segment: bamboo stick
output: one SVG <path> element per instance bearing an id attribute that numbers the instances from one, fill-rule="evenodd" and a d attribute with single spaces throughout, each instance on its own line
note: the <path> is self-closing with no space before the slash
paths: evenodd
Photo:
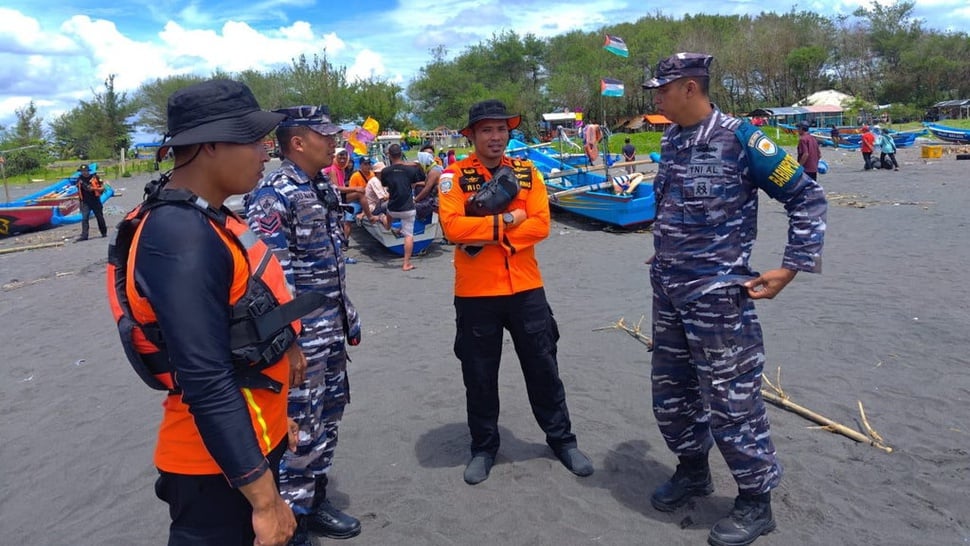
<path id="1" fill-rule="evenodd" d="M 0 254 L 5 254 L 31 250 L 52 247 L 59 246 L 63 246 L 65 243 L 62 241 L 55 241 L 57 242 L 52 242 L 29 245 L 20 246 L 2 249 L 0 249 Z"/>

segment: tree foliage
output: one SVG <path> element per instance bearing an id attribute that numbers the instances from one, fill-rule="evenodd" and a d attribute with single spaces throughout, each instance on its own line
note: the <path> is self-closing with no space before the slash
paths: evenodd
<path id="1" fill-rule="evenodd" d="M 914 15 L 914 0 L 860 7 L 853 14 L 827 18 L 812 12 L 762 13 L 755 16 L 688 15 L 678 20 L 657 12 L 633 21 L 603 27 L 592 32 L 574 31 L 544 39 L 506 29 L 457 53 L 439 45 L 429 51 L 429 60 L 406 87 L 377 77 L 350 82 L 346 68 L 332 65 L 325 51 L 313 56 L 300 55 L 287 65 L 263 72 L 252 70 L 234 74 L 218 71 L 208 76 L 177 75 L 145 83 L 130 98 L 114 91 L 114 76 L 109 77 L 94 98 L 49 122 L 47 140 L 56 156 L 109 157 L 128 144 L 132 118 L 137 126 L 160 136 L 166 132 L 166 100 L 175 90 L 214 77 L 234 78 L 248 84 L 265 110 L 301 104 L 327 104 L 337 123 L 359 123 L 371 116 L 385 129 L 463 127 L 470 104 L 486 98 L 498 98 L 524 117 L 523 129 L 532 133 L 543 112 L 566 109 L 584 112 L 588 121 L 611 124 L 624 117 L 651 112 L 653 94 L 640 88 L 660 59 L 678 51 L 706 52 L 716 56 L 711 69 L 711 98 L 725 111 L 742 114 L 755 108 L 794 104 L 813 92 L 832 88 L 857 97 L 860 113 L 874 104 L 894 104 L 892 111 L 909 118 L 942 100 L 970 97 L 970 37 L 965 33 L 929 31 Z M 5 150 L 11 143 L 45 139 L 33 103 L 19 113 L 17 126 L 0 132 Z M 630 57 L 619 57 L 602 50 L 604 34 L 620 35 L 628 45 Z M 602 77 L 623 81 L 626 91 L 623 97 L 603 97 L 599 89 Z"/>
<path id="2" fill-rule="evenodd" d="M 17 175 L 31 172 L 47 164 L 50 158 L 43 132 L 43 120 L 38 114 L 35 103 L 31 100 L 28 105 L 15 110 L 16 124 L 8 130 L 0 130 L 0 154 L 3 158 L 5 173 L 9 175 Z"/>
<path id="3" fill-rule="evenodd" d="M 137 112 L 139 102 L 128 98 L 127 93 L 117 93 L 114 86 L 114 74 L 105 79 L 103 91 L 95 91 L 93 99 L 89 101 L 80 101 L 78 106 L 58 117 L 50 123 L 52 145 L 57 157 L 103 158 L 116 157 L 120 150 L 127 150 L 131 144 L 132 123 L 128 120 Z"/>

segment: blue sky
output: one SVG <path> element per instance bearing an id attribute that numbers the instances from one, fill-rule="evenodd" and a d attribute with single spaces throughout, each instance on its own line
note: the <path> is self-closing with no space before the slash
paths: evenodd
<path id="1" fill-rule="evenodd" d="M 127 92 L 154 78 L 187 73 L 206 75 L 219 68 L 232 72 L 248 69 L 262 70 L 287 63 L 300 54 L 317 55 L 325 49 L 333 65 L 346 67 L 351 78 L 375 76 L 406 84 L 430 58 L 430 49 L 443 44 L 452 55 L 505 29 L 545 37 L 576 30 L 588 31 L 658 13 L 677 18 L 687 14 L 756 14 L 768 9 L 761 0 L 685 0 L 672 4 L 635 0 L 344 0 L 256 0 L 252 2 L 208 0 L 7 0 L 0 7 L 0 125 L 8 127 L 15 121 L 14 111 L 33 100 L 46 122 L 77 105 L 77 101 L 90 99 L 109 74 L 116 74 L 116 89 Z M 917 0 L 916 14 L 929 28 L 970 33 L 970 4 L 965 0 Z M 860 5 L 871 5 L 871 0 L 832 0 L 792 2 L 781 0 L 769 4 L 772 11 L 811 10 L 826 15 L 849 14 Z"/>

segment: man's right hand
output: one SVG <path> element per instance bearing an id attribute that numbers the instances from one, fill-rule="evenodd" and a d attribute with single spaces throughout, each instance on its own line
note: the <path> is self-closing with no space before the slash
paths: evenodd
<path id="1" fill-rule="evenodd" d="M 296 529 L 296 522 L 295 517 L 289 505 L 277 494 L 274 503 L 264 509 L 257 510 L 254 506 L 252 523 L 255 534 L 254 546 L 285 546 L 293 535 Z M 272 472 L 266 472 L 271 476 Z"/>
<path id="2" fill-rule="evenodd" d="M 291 509 L 282 498 L 277 489 L 272 472 L 268 469 L 256 480 L 239 488 L 253 507 L 252 524 L 255 534 L 254 546 L 285 546 L 296 530 L 296 522 L 295 517 Z"/>

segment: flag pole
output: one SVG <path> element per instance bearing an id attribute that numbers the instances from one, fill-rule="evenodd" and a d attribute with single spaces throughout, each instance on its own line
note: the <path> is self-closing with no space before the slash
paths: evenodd
<path id="1" fill-rule="evenodd" d="M 600 129 L 604 137 L 604 152 L 603 156 L 604 166 L 604 175 L 608 181 L 610 179 L 609 172 L 609 138 L 607 129 Z M 606 97 L 601 97 L 602 101 L 602 123 L 601 127 L 608 128 L 606 121 L 605 105 L 606 101 Z"/>

